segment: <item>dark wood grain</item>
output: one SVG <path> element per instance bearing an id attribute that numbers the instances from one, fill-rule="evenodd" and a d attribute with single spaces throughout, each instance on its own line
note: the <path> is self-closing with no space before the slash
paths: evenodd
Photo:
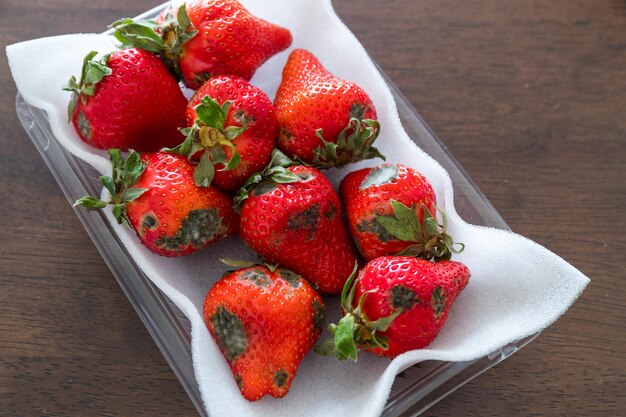
<path id="1" fill-rule="evenodd" d="M 437 133 L 514 230 L 550 248 L 592 278 L 591 284 L 573 308 L 529 346 L 426 411 L 426 416 L 626 416 L 626 291 L 624 287 L 626 138 L 626 4 L 623 0 L 485 1 L 437 0 L 334 0 L 339 14 Z M 195 415 L 194 408 L 110 273 L 19 124 L 14 111 L 15 87 L 10 77 L 5 56 L 0 53 L 0 144 L 0 385 L 0 416 L 70 415 Z M 85 2 L 77 0 L 34 1 L 2 0 L 0 4 L 0 42 L 3 46 L 26 39 L 71 32 L 98 32 L 118 17 L 134 15 L 155 5 L 150 0 Z"/>

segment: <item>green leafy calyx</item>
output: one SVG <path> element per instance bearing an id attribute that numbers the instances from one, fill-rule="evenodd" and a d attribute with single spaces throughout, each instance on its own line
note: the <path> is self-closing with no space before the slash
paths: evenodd
<path id="1" fill-rule="evenodd" d="M 221 258 L 220 261 L 227 266 L 234 268 L 236 268 L 228 272 L 232 272 L 239 269 L 251 268 L 254 267 L 263 266 L 267 267 L 273 273 L 278 267 L 277 265 L 265 264 L 261 264 L 257 262 L 248 261 L 244 261 L 231 258 Z"/>
<path id="2" fill-rule="evenodd" d="M 249 197 L 250 193 L 255 192 L 260 193 L 264 190 L 271 190 L 278 184 L 294 183 L 302 180 L 302 178 L 289 170 L 287 168 L 300 164 L 293 161 L 276 148 L 272 154 L 270 163 L 265 167 L 263 171 L 256 173 L 249 177 L 242 187 L 238 191 L 234 198 L 234 207 L 236 211 L 240 210 L 244 203 Z"/>
<path id="3" fill-rule="evenodd" d="M 85 196 L 77 200 L 73 206 L 81 205 L 91 209 L 98 209 L 106 207 L 108 205 L 112 205 L 112 212 L 118 223 L 126 222 L 130 227 L 130 222 L 127 216 L 125 208 L 125 204 L 135 200 L 148 190 L 145 188 L 134 188 L 132 187 L 142 175 L 146 166 L 137 152 L 130 150 L 126 159 L 123 158 L 120 149 L 109 149 L 109 155 L 112 165 L 112 176 L 101 176 L 99 179 L 100 183 L 108 190 L 111 196 L 111 201 L 105 202 L 93 196 Z"/>
<path id="4" fill-rule="evenodd" d="M 109 55 L 105 55 L 100 59 L 94 59 L 97 54 L 97 51 L 92 51 L 87 54 L 83 61 L 80 80 L 78 81 L 75 76 L 71 77 L 67 85 L 63 87 L 63 90 L 73 92 L 72 97 L 68 106 L 68 120 L 71 120 L 78 100 L 80 99 L 86 105 L 87 98 L 94 95 L 96 86 L 105 76 L 109 75 L 113 72 L 107 65 Z"/>
<path id="5" fill-rule="evenodd" d="M 315 348 L 315 352 L 322 355 L 333 355 L 340 361 L 350 359 L 354 361 L 358 360 L 358 351 L 379 348 L 383 350 L 388 350 L 388 339 L 384 334 L 397 316 L 403 312 L 402 308 L 395 309 L 393 313 L 388 316 L 372 321 L 367 318 L 363 311 L 364 301 L 369 292 L 364 292 L 359 299 L 356 307 L 354 307 L 354 300 L 358 279 L 358 265 L 355 265 L 353 272 L 344 285 L 341 296 L 341 306 L 345 313 L 343 318 L 336 324 L 330 324 L 329 330 L 333 337 L 322 342 Z"/>
<path id="6" fill-rule="evenodd" d="M 241 158 L 232 141 L 247 129 L 247 121 L 244 115 L 239 118 L 241 126 L 226 126 L 226 119 L 232 103 L 228 100 L 221 105 L 215 100 L 209 96 L 204 96 L 195 108 L 197 118 L 192 126 L 181 130 L 186 139 L 179 145 L 173 148 L 164 149 L 165 151 L 187 156 L 190 161 L 194 162 L 193 156 L 202 151 L 201 155 L 194 172 L 194 180 L 197 186 L 209 187 L 215 175 L 215 165 L 220 164 L 225 166 L 219 171 L 225 171 L 234 169 L 240 164 Z M 230 148 L 231 153 L 230 159 L 227 157 L 224 147 Z"/>
<path id="7" fill-rule="evenodd" d="M 400 240 L 412 243 L 397 255 L 418 257 L 424 259 L 438 261 L 451 259 L 452 254 L 456 254 L 464 251 L 464 244 L 454 242 L 451 236 L 446 233 L 447 223 L 447 216 L 438 208 L 442 216 L 443 224 L 439 224 L 436 218 L 423 203 L 423 223 L 420 222 L 415 209 L 407 206 L 397 201 L 392 200 L 393 215 L 387 216 L 376 215 L 376 220 L 388 233 Z"/>
<path id="8" fill-rule="evenodd" d="M 109 26 L 115 30 L 114 35 L 123 48 L 135 47 L 159 54 L 167 66 L 177 79 L 180 80 L 180 71 L 178 63 L 178 59 L 182 53 L 182 46 L 199 33 L 192 24 L 186 11 L 186 5 L 182 4 L 175 15 L 169 10 L 159 25 L 153 20 L 140 20 L 136 21 L 126 18 L 118 20 Z"/>
<path id="9" fill-rule="evenodd" d="M 380 153 L 377 148 L 372 146 L 379 134 L 380 130 L 380 124 L 377 120 L 363 119 L 366 110 L 366 106 L 357 102 L 351 107 L 349 120 L 347 126 L 338 134 L 336 143 L 324 139 L 322 129 L 317 129 L 316 134 L 322 143 L 322 145 L 314 150 L 314 154 L 313 165 L 323 168 L 337 167 L 341 167 L 354 162 L 378 157 L 385 160 L 385 156 Z"/>

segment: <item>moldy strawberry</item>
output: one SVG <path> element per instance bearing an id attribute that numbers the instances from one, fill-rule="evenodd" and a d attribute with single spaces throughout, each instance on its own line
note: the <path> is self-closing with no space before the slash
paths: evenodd
<path id="1" fill-rule="evenodd" d="M 469 282 L 470 270 L 460 262 L 451 261 L 431 262 L 413 257 L 401 256 L 384 256 L 371 261 L 363 267 L 355 281 L 356 271 L 347 283 L 342 294 L 342 305 L 345 315 L 337 325 L 331 325 L 330 330 L 334 337 L 321 344 L 315 351 L 322 354 L 334 354 L 340 360 L 351 359 L 356 361 L 358 350 L 366 350 L 380 356 L 395 357 L 405 352 L 427 346 L 434 340 L 447 320 L 450 309 L 457 296 Z"/>
<path id="2" fill-rule="evenodd" d="M 436 218 L 437 210 L 435 192 L 427 179 L 413 168 L 400 164 L 384 164 L 373 168 L 366 168 L 349 173 L 342 181 L 340 191 L 346 210 L 350 231 L 361 254 L 368 260 L 384 255 L 402 254 L 437 260 L 450 259 L 452 254 L 462 251 L 463 245 L 454 243 L 451 237 L 446 233 L 447 219 L 442 212 L 443 224 L 439 225 Z"/>
<path id="3" fill-rule="evenodd" d="M 282 80 L 276 95 L 275 103 L 279 125 L 278 147 L 289 156 L 321 168 L 340 167 L 350 163 L 378 157 L 385 158 L 373 145 L 380 131 L 380 125 L 376 119 L 376 111 L 368 94 L 359 86 L 354 83 L 338 78 L 325 69 L 314 55 L 304 49 L 295 49 L 290 55 L 286 65 L 283 70 Z"/>
<path id="4" fill-rule="evenodd" d="M 110 192 L 111 200 L 107 203 L 95 197 L 86 196 L 78 200 L 74 205 L 82 205 L 88 208 L 103 208 L 111 204 L 113 214 L 120 225 L 123 221 L 132 227 L 143 245 L 159 255 L 172 257 L 185 255 L 203 248 L 215 241 L 237 232 L 238 219 L 232 208 L 232 199 L 227 195 L 212 187 L 198 187 L 193 182 L 193 168 L 185 158 L 177 155 L 161 152 L 140 155 L 131 150 L 125 161 L 119 150 L 114 149 L 109 151 L 113 172 L 111 177 L 105 176 L 100 177 L 100 182 Z"/>
<path id="5" fill-rule="evenodd" d="M 240 208 L 241 218 L 240 235 L 246 244 L 269 263 L 278 264 L 301 275 L 310 282 L 315 288 L 324 293 L 339 294 L 353 267 L 357 261 L 357 256 L 350 241 L 341 216 L 341 207 L 339 199 L 330 182 L 320 171 L 312 167 L 296 165 L 279 151 L 275 151 L 271 162 L 265 170 L 252 176 L 246 183 L 235 198 L 235 205 Z"/>
<path id="6" fill-rule="evenodd" d="M 206 297 L 204 305 L 204 318 L 207 326 L 229 364 L 242 395 L 252 402 L 267 394 L 277 397 L 282 397 L 287 394 L 299 364 L 314 345 L 321 334 L 326 309 L 322 299 L 303 278 L 286 269 L 261 266 L 253 266 L 228 273 L 211 288 Z"/>

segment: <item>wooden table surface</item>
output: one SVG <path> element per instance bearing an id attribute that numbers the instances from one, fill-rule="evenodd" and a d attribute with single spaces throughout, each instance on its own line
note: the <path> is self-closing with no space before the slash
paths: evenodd
<path id="1" fill-rule="evenodd" d="M 426 412 L 426 416 L 626 416 L 625 204 L 626 112 L 626 4 L 625 0 L 483 1 L 445 0 L 335 0 L 339 14 L 441 138 L 514 230 L 552 249 L 593 280 L 578 302 L 558 321 L 525 349 L 466 385 Z M 14 109 L 15 90 L 4 54 L 0 54 L 0 145 L 0 416 L 135 415 L 194 416 L 193 406 L 94 247 L 43 162 L 19 124 Z M 0 0 L 0 40 L 1 46 L 28 39 L 71 32 L 99 32 L 119 17 L 132 16 L 157 4 L 153 0 L 43 1 Z"/>

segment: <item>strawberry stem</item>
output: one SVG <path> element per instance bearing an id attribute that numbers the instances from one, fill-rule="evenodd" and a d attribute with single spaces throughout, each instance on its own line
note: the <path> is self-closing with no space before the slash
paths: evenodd
<path id="1" fill-rule="evenodd" d="M 71 121 L 78 99 L 81 99 L 82 103 L 86 104 L 87 97 L 94 95 L 96 86 L 105 76 L 109 75 L 113 72 L 107 65 L 109 55 L 104 56 L 98 60 L 92 59 L 97 55 L 97 51 L 91 51 L 84 57 L 81 73 L 80 81 L 77 81 L 76 77 L 72 76 L 63 90 L 73 92 L 72 97 L 68 106 L 68 121 Z"/>
<path id="2" fill-rule="evenodd" d="M 443 224 L 439 224 L 436 218 L 424 204 L 422 204 L 424 215 L 423 223 L 420 222 L 415 209 L 407 206 L 395 200 L 391 200 L 393 215 L 389 216 L 376 215 L 376 220 L 385 230 L 399 240 L 413 243 L 401 251 L 397 255 L 416 257 L 437 262 L 451 259 L 452 255 L 460 253 L 464 250 L 464 244 L 456 242 L 446 232 L 448 222 L 445 213 L 437 207 L 435 208 L 442 214 Z M 459 245 L 458 250 L 454 245 Z"/>
<path id="3" fill-rule="evenodd" d="M 159 27 L 154 20 L 143 20 L 135 21 L 129 18 L 125 18 L 113 22 L 109 27 L 115 29 L 114 36 L 121 44 L 121 48 L 130 48 L 135 47 L 158 54 L 162 54 L 165 49 L 165 45 L 161 36 L 157 31 Z"/>
<path id="4" fill-rule="evenodd" d="M 112 204 L 112 213 L 120 225 L 124 222 L 131 227 L 125 208 L 126 203 L 133 201 L 149 190 L 145 188 L 134 188 L 132 187 L 142 175 L 146 168 L 146 164 L 141 159 L 138 153 L 131 149 L 126 159 L 123 158 L 120 149 L 109 149 L 109 155 L 112 166 L 112 176 L 101 176 L 99 179 L 100 183 L 109 191 L 111 198 L 108 202 L 103 201 L 94 196 L 85 196 L 80 198 L 74 203 L 74 207 L 80 205 L 90 209 L 100 209 Z"/>
<path id="5" fill-rule="evenodd" d="M 159 25 L 153 20 L 140 20 L 136 21 L 126 18 L 113 22 L 109 27 L 115 29 L 114 37 L 121 42 L 121 48 L 127 48 L 134 47 L 142 49 L 158 54 L 177 80 L 181 79 L 180 70 L 178 60 L 182 52 L 182 46 L 199 33 L 191 22 L 187 13 L 184 2 L 179 8 L 175 17 L 170 9 L 166 14 L 163 22 Z"/>
<path id="6" fill-rule="evenodd" d="M 181 144 L 173 148 L 165 148 L 164 151 L 187 156 L 191 163 L 196 163 L 193 158 L 197 153 L 203 151 L 199 161 L 194 171 L 194 180 L 196 185 L 208 188 L 214 177 L 216 164 L 221 164 L 225 166 L 218 171 L 225 171 L 235 169 L 241 161 L 241 157 L 232 142 L 247 129 L 247 121 L 245 117 L 241 117 L 241 126 L 225 126 L 226 121 L 232 102 L 226 101 L 221 105 L 210 96 L 204 96 L 199 104 L 194 107 L 197 117 L 193 126 L 180 130 L 186 137 Z M 231 157 L 227 158 L 224 147 L 230 149 Z"/>
<path id="7" fill-rule="evenodd" d="M 243 261 L 230 258 L 221 258 L 220 261 L 221 262 L 226 265 L 230 267 L 239 268 L 247 268 L 255 266 L 259 265 L 258 264 L 250 261 Z"/>
<path id="8" fill-rule="evenodd" d="M 339 134 L 335 142 L 325 140 L 322 129 L 317 129 L 316 134 L 322 143 L 322 146 L 318 147 L 314 150 L 314 156 L 313 165 L 321 168 L 340 167 L 362 160 L 376 158 L 387 159 L 373 145 L 377 138 L 380 132 L 380 124 L 377 120 L 363 119 L 366 110 L 366 106 L 360 103 L 356 103 L 351 106 L 349 121 L 347 125 Z"/>
<path id="9" fill-rule="evenodd" d="M 249 177 L 242 187 L 238 191 L 234 198 L 234 208 L 236 212 L 239 212 L 245 201 L 253 191 L 260 192 L 263 190 L 270 190 L 276 187 L 276 184 L 283 184 L 296 182 L 302 180 L 299 176 L 291 172 L 286 168 L 300 164 L 292 160 L 280 151 L 274 148 L 271 158 L 270 163 L 265 167 L 263 171 L 256 173 Z"/>
<path id="10" fill-rule="evenodd" d="M 395 319 L 402 312 L 403 308 L 398 309 L 388 316 L 380 318 L 374 321 L 370 321 L 363 312 L 363 307 L 365 299 L 369 292 L 364 292 L 359 299 L 356 307 L 354 307 L 354 298 L 358 281 L 358 264 L 355 264 L 354 270 L 344 285 L 341 296 L 341 306 L 345 313 L 338 323 L 329 325 L 329 332 L 334 336 L 323 341 L 313 350 L 320 355 L 333 355 L 340 361 L 350 359 L 357 362 L 358 356 L 358 351 L 377 348 L 384 350 L 388 349 L 388 341 L 384 333 Z"/>

